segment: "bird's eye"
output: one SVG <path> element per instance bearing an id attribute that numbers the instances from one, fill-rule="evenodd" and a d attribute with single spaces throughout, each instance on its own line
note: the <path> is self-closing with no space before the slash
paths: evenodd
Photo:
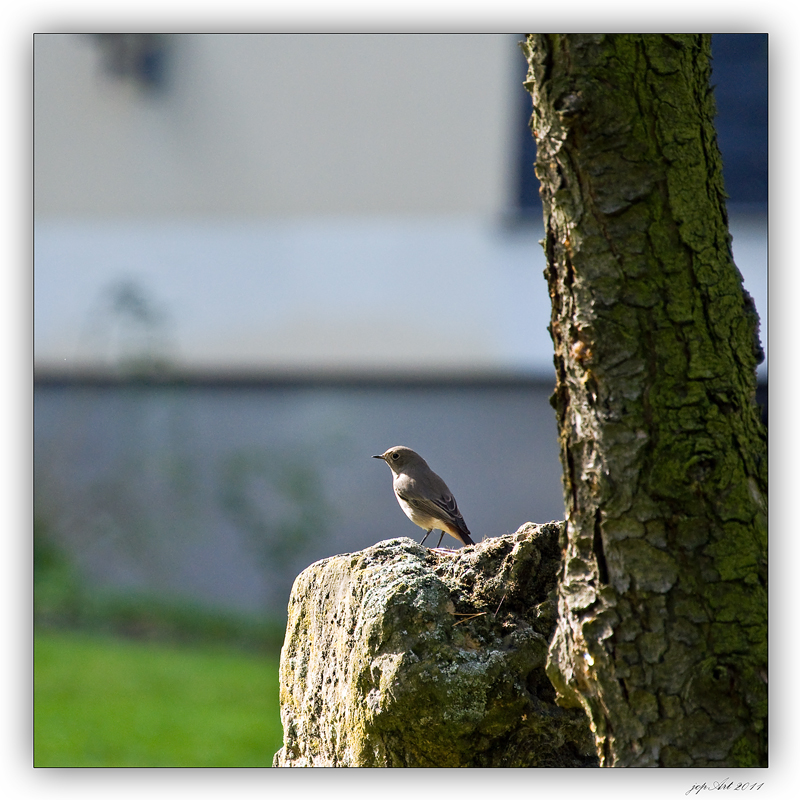
<path id="1" fill-rule="evenodd" d="M 392 453 L 391 457 L 393 460 L 397 460 L 399 457 L 399 453 L 395 452 L 393 453 Z"/>

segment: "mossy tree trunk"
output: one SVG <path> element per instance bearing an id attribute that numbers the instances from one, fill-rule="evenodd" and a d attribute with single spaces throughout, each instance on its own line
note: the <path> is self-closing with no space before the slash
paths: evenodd
<path id="1" fill-rule="evenodd" d="M 526 86 L 533 96 L 532 130 L 538 147 L 536 173 L 541 182 L 557 385 L 553 400 L 558 419 L 567 519 L 564 572 L 559 589 L 559 625 L 551 646 L 548 673 L 565 705 L 582 705 L 589 716 L 602 766 L 765 766 L 767 725 L 766 434 L 755 405 L 758 319 L 731 254 L 710 78 L 710 35 L 530 35 L 523 47 L 530 66 Z"/>

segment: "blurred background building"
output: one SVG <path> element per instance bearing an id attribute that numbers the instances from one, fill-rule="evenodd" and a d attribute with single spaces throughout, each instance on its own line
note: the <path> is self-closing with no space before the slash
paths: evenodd
<path id="1" fill-rule="evenodd" d="M 526 69 L 516 35 L 46 34 L 34 37 L 34 191 L 35 516 L 91 584 L 192 598 L 221 606 L 283 614 L 291 581 L 312 560 L 395 536 L 422 534 L 401 513 L 391 492 L 389 470 L 369 457 L 399 443 L 416 448 L 448 482 L 476 539 L 511 532 L 523 523 L 563 517 L 555 420 L 547 399 L 554 383 L 538 189 L 534 178 L 529 95 L 521 88 Z M 766 349 L 767 41 L 765 34 L 714 35 L 714 71 L 734 255 L 761 316 Z"/>

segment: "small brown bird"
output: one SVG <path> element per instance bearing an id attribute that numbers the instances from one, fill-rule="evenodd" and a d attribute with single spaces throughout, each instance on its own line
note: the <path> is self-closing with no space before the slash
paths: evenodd
<path id="1" fill-rule="evenodd" d="M 409 447 L 395 446 L 380 455 L 372 456 L 384 460 L 393 472 L 393 489 L 400 506 L 412 522 L 427 531 L 420 544 L 423 544 L 433 529 L 442 530 L 437 549 L 441 544 L 445 532 L 467 545 L 474 544 L 469 531 L 459 510 L 455 499 L 443 480 L 433 472 L 423 458 Z"/>

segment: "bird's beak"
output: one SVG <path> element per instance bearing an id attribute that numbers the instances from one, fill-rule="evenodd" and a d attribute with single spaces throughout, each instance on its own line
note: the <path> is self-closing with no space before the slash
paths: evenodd
<path id="1" fill-rule="evenodd" d="M 383 455 L 374 455 L 373 458 L 383 459 Z"/>

